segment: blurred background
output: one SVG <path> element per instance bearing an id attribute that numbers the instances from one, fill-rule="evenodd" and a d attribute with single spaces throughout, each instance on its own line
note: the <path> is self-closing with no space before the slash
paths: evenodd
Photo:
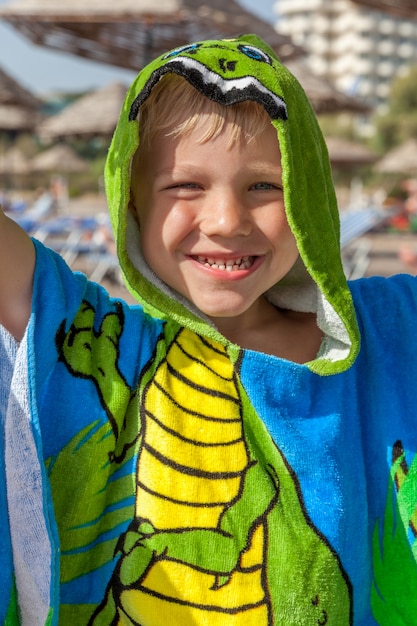
<path id="1" fill-rule="evenodd" d="M 347 277 L 352 278 L 374 274 L 388 275 L 398 272 L 417 273 L 417 5 L 414 0 L 214 0 L 208 3 L 191 0 L 117 0 L 7 0 L 0 1 L 0 201 L 4 209 L 25 228 L 61 252 L 68 262 L 117 292 L 121 287 L 107 216 L 102 174 L 105 157 L 126 89 L 138 70 L 157 54 L 190 41 L 254 32 L 262 36 L 301 82 L 317 114 L 328 145 L 341 216 L 341 243 Z"/>

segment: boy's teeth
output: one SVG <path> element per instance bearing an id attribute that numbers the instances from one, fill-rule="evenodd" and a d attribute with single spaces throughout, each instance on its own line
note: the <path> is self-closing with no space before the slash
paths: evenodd
<path id="1" fill-rule="evenodd" d="M 227 271 L 234 271 L 238 270 L 247 269 L 252 265 L 253 261 L 253 257 L 247 256 L 236 259 L 216 259 L 209 257 L 196 256 L 196 259 L 201 263 L 207 266 L 215 269 L 219 269 Z"/>

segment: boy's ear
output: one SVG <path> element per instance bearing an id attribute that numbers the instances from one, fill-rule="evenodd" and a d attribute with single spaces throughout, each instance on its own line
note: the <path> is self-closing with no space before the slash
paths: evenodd
<path id="1" fill-rule="evenodd" d="M 140 225 L 140 224 L 137 210 L 132 197 L 132 192 L 130 192 L 130 197 L 128 205 L 128 211 L 131 213 L 138 225 L 139 227 Z"/>

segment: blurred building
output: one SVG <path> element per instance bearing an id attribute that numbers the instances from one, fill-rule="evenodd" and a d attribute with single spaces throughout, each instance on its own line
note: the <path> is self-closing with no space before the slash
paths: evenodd
<path id="1" fill-rule="evenodd" d="M 359 97 L 373 107 L 383 107 L 387 99 L 392 80 L 406 71 L 409 66 L 417 63 L 417 20 L 366 7 L 351 0 L 276 0 L 275 10 L 279 17 L 276 27 L 278 32 L 290 35 L 296 44 L 303 46 L 308 52 L 308 60 L 313 70 L 318 74 L 332 81 L 338 88 L 346 93 Z"/>

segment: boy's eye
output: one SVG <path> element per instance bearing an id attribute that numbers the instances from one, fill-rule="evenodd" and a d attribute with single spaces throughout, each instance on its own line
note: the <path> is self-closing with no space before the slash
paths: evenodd
<path id="1" fill-rule="evenodd" d="M 281 186 L 276 184 L 265 182 L 260 182 L 252 185 L 252 189 L 261 191 L 274 190 L 282 190 Z"/>
<path id="2" fill-rule="evenodd" d="M 175 183 L 171 185 L 169 185 L 168 189 L 190 189 L 194 190 L 195 189 L 199 189 L 200 187 L 201 186 L 196 183 L 190 182 L 185 182 L 181 183 Z"/>
<path id="3" fill-rule="evenodd" d="M 189 182 L 185 183 L 180 183 L 175 185 L 175 187 L 186 188 L 195 188 L 199 186 L 195 183 Z"/>

